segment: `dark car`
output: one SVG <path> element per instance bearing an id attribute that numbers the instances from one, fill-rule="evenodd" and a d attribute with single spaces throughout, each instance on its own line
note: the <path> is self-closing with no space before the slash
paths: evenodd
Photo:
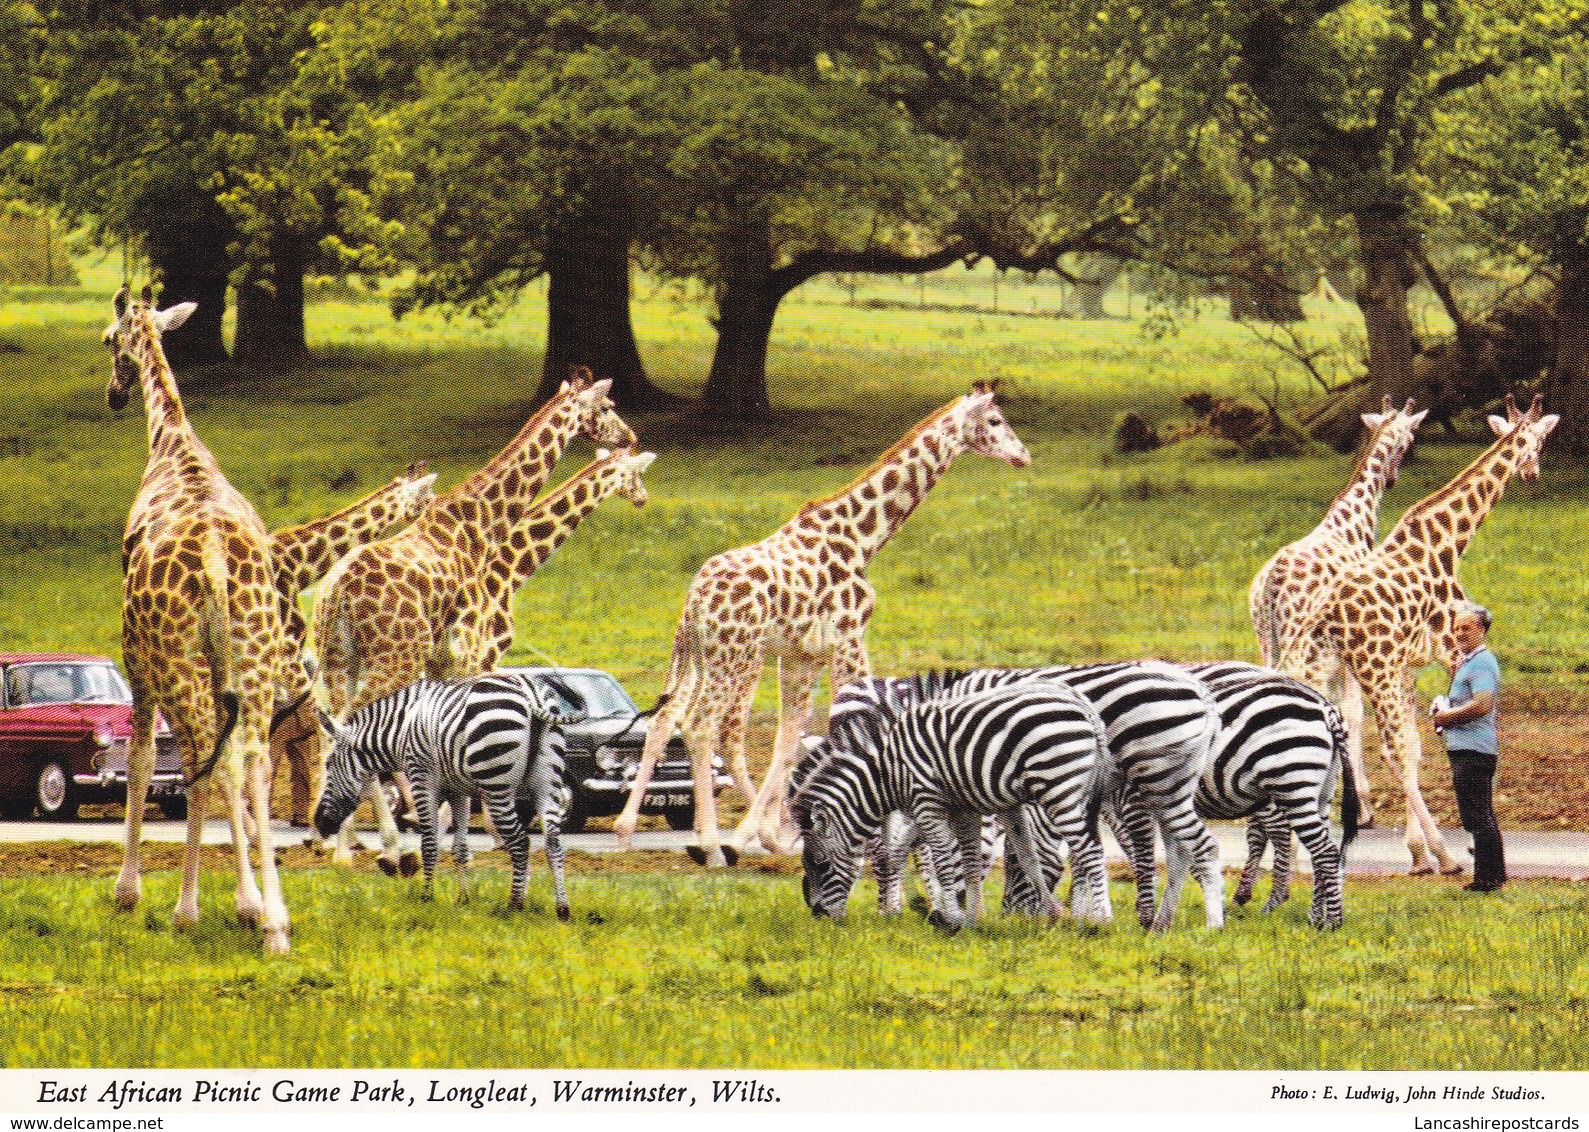
<path id="1" fill-rule="evenodd" d="M 98 656 L 62 653 L 0 653 L 0 817 L 25 820 L 36 812 L 43 818 L 68 820 L 77 816 L 79 806 L 86 803 L 124 803 L 131 729 L 131 689 L 112 660 Z M 180 755 L 169 729 L 157 721 L 155 771 L 149 796 L 169 818 L 185 817 L 187 807 Z"/>
<path id="2" fill-rule="evenodd" d="M 517 667 L 504 669 L 531 681 L 545 707 L 576 720 L 562 726 L 566 738 L 565 779 L 572 795 L 562 832 L 579 832 L 590 818 L 615 815 L 624 808 L 642 754 L 650 720 L 641 716 L 637 704 L 614 676 L 597 668 Z M 671 735 L 642 802 L 641 813 L 663 815 L 670 828 L 682 831 L 693 827 L 695 810 L 690 759 L 681 737 Z M 714 768 L 714 794 L 732 783 L 719 762 Z M 528 784 L 522 788 L 519 803 L 521 813 L 534 814 Z"/>

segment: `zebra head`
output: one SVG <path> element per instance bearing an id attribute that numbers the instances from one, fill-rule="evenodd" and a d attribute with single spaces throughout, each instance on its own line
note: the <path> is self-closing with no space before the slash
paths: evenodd
<path id="1" fill-rule="evenodd" d="M 791 811 L 802 835 L 802 894 L 813 916 L 842 919 L 864 858 L 865 843 L 876 837 L 890 808 L 876 765 L 875 717 L 865 712 L 831 721 L 828 737 L 805 739 L 800 760 L 792 780 Z"/>
<path id="2" fill-rule="evenodd" d="M 362 788 L 362 779 L 355 775 L 353 768 L 356 739 L 356 729 L 347 725 L 334 725 L 332 729 L 333 745 L 327 761 L 321 794 L 314 811 L 313 822 L 317 833 L 323 838 L 333 837 L 357 806 Z"/>

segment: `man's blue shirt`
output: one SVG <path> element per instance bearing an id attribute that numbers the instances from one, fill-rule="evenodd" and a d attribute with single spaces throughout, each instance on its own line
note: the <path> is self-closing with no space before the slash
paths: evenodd
<path id="1" fill-rule="evenodd" d="M 1459 725 L 1448 726 L 1443 730 L 1447 749 L 1499 755 L 1496 719 L 1500 690 L 1500 668 L 1495 656 L 1487 647 L 1481 647 L 1460 665 L 1453 677 L 1448 699 L 1453 708 L 1460 706 L 1487 689 L 1495 695 L 1495 705 L 1483 716 Z"/>

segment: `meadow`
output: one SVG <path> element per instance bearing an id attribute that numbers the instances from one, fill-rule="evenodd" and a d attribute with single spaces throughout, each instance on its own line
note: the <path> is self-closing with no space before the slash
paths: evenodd
<path id="1" fill-rule="evenodd" d="M 0 908 L 0 993 L 14 1022 L 0 1038 L 0 1065 L 252 1065 L 1105 1068 L 1560 1068 L 1580 1065 L 1589 927 L 1579 886 L 1531 881 L 1478 910 L 1447 886 L 1380 880 L 1349 885 L 1347 928 L 1324 936 L 1305 924 L 1306 892 L 1277 914 L 1238 913 L 1225 933 L 1205 934 L 1195 892 L 1170 937 L 1146 938 L 1130 923 L 1095 932 L 999 919 L 947 940 L 912 916 L 884 922 L 858 893 L 849 923 L 813 923 L 787 867 L 704 875 L 670 864 L 614 872 L 575 864 L 572 925 L 552 921 L 536 870 L 527 919 L 504 912 L 501 872 L 480 870 L 480 898 L 460 911 L 445 880 L 435 903 L 378 876 L 288 862 L 285 885 L 295 924 L 293 955 L 270 962 L 231 920 L 228 880 L 209 878 L 201 929 L 173 937 L 174 871 L 151 871 L 139 914 L 115 916 L 108 898 L 112 871 L 23 870 L 6 878 Z M 1126 408 L 1159 422 L 1187 418 L 1179 398 L 1193 391 L 1307 397 L 1309 386 L 1242 328 L 1213 313 L 1185 321 L 1174 336 L 1144 334 L 1140 297 L 1130 317 L 1090 323 L 1048 316 L 1039 290 L 966 277 L 852 293 L 839 283 L 802 289 L 781 312 L 769 361 L 775 416 L 752 435 L 735 435 L 696 410 L 628 416 L 655 461 L 647 507 L 608 501 L 518 594 L 512 663 L 592 664 L 613 670 L 645 705 L 661 690 L 679 606 L 694 570 L 712 553 L 764 537 L 808 499 L 840 487 L 917 420 L 982 378 L 999 378 L 1009 417 L 1035 458 L 1021 471 L 964 456 L 871 567 L 879 598 L 868 640 L 875 668 L 888 674 L 950 664 L 1033 664 L 1115 657 L 1256 658 L 1245 605 L 1248 580 L 1274 549 L 1311 528 L 1350 470 L 1352 457 L 1322 450 L 1284 461 L 1249 462 L 1206 440 L 1129 458 L 1111 450 L 1110 424 Z M 309 312 L 315 365 L 303 373 L 212 373 L 185 394 L 190 417 L 229 475 L 274 527 L 326 513 L 425 457 L 445 490 L 494 454 L 531 412 L 545 311 L 534 294 L 493 324 L 426 313 L 394 323 L 379 300 L 326 292 Z M 119 538 L 146 454 L 138 402 L 117 417 L 103 403 L 108 362 L 100 340 L 117 274 L 106 263 L 82 265 L 82 287 L 0 292 L 0 649 L 70 648 L 119 655 Z M 1578 700 L 1589 692 L 1586 475 L 1550 459 L 1540 482 L 1512 485 L 1464 559 L 1464 585 L 1493 609 L 1517 693 Z M 649 286 L 635 306 L 636 329 L 652 380 L 687 396 L 697 393 L 710 360 L 711 330 L 696 296 Z M 1481 450 L 1481 422 L 1464 420 L 1462 438 L 1426 437 L 1386 501 L 1382 529 Z M 762 732 L 776 702 L 770 677 L 757 700 Z M 557 470 L 559 480 L 590 457 L 582 445 Z"/>
<path id="2" fill-rule="evenodd" d="M 207 897 L 202 926 L 174 938 L 166 920 L 178 880 L 173 871 L 151 873 L 140 914 L 115 914 L 105 878 L 71 874 L 7 879 L 0 909 L 0 992 L 10 1022 L 0 1034 L 0 1067 L 444 1067 L 904 1069 L 1337 1069 L 1544 1070 L 1582 1067 L 1581 1034 L 1589 1016 L 1589 925 L 1582 886 L 1546 881 L 1511 886 L 1505 901 L 1482 906 L 1453 887 L 1406 880 L 1360 882 L 1348 891 L 1348 928 L 1323 935 L 1306 924 L 1306 895 L 1276 913 L 1236 912 L 1224 932 L 1204 932 L 1194 893 L 1169 936 L 1147 937 L 1131 922 L 1092 931 L 996 917 L 951 939 L 914 916 L 878 918 L 863 884 L 846 922 L 816 921 L 805 912 L 795 875 L 747 871 L 586 873 L 575 863 L 572 922 L 554 920 L 544 871 L 534 876 L 527 915 L 506 912 L 504 870 L 477 869 L 474 901 L 458 907 L 448 876 L 432 902 L 378 873 L 289 868 L 284 879 L 295 926 L 292 954 L 266 961 L 253 934 L 234 926 L 227 896 Z M 1116 909 L 1130 908 L 1128 885 L 1114 884 Z"/>

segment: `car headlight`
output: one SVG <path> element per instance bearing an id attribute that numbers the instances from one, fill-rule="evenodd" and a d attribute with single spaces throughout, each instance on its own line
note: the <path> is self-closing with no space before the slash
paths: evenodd
<path id="1" fill-rule="evenodd" d="M 595 760 L 597 768 L 604 773 L 609 774 L 620 773 L 626 770 L 632 761 L 625 749 L 612 746 L 602 746 L 597 748 L 595 755 Z"/>
<path id="2" fill-rule="evenodd" d="M 102 749 L 109 748 L 114 740 L 114 729 L 109 723 L 101 722 L 95 726 L 92 738 L 95 745 Z"/>

